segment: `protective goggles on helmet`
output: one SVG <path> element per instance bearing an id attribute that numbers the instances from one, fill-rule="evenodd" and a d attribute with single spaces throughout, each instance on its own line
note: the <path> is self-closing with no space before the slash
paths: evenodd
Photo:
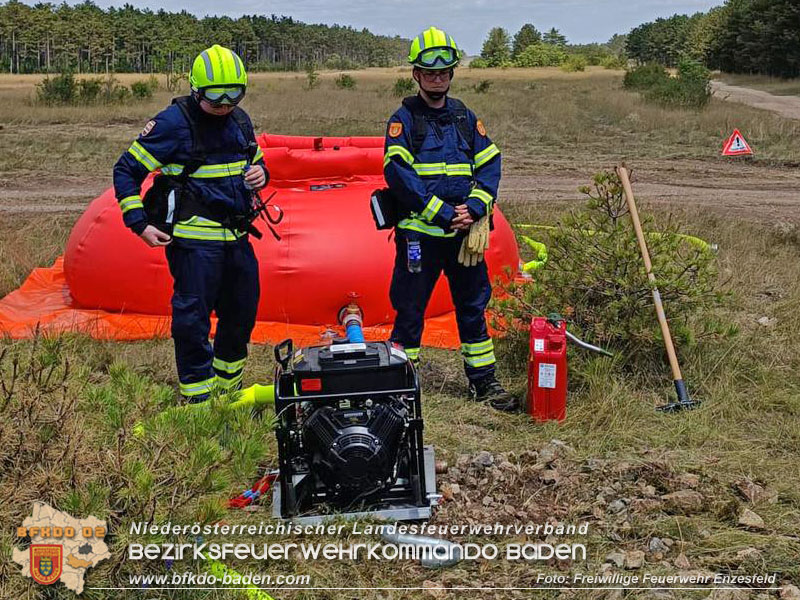
<path id="1" fill-rule="evenodd" d="M 455 49 L 447 47 L 442 47 L 422 51 L 415 62 L 418 66 L 425 68 L 447 68 L 452 66 L 458 62 L 458 54 Z"/>
<path id="2" fill-rule="evenodd" d="M 213 87 L 203 88 L 198 91 L 199 97 L 214 106 L 229 105 L 236 105 L 245 97 L 245 88 L 241 86 L 236 86 L 232 87 Z"/>

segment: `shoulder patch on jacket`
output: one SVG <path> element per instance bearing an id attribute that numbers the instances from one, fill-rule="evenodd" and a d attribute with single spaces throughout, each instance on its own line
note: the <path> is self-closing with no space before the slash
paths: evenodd
<path id="1" fill-rule="evenodd" d="M 486 137 L 487 133 L 485 128 L 484 125 L 480 119 L 478 119 L 476 123 L 476 128 L 478 132 L 481 136 Z"/>
<path id="2" fill-rule="evenodd" d="M 150 120 L 144 127 L 140 135 L 143 137 L 147 136 L 152 130 L 155 126 L 156 125 L 156 121 L 154 120 Z"/>
<path id="3" fill-rule="evenodd" d="M 403 126 L 402 122 L 392 122 L 389 126 L 388 133 L 389 137 L 395 138 L 401 135 L 403 130 Z"/>

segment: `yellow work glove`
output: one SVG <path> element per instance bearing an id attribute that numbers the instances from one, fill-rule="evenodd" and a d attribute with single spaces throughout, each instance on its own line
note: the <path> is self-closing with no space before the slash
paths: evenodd
<path id="1" fill-rule="evenodd" d="M 468 247 L 471 252 L 483 255 L 489 247 L 489 233 L 490 227 L 488 215 L 481 218 L 471 225 L 467 238 Z"/>
<path id="2" fill-rule="evenodd" d="M 489 245 L 489 218 L 486 216 L 471 225 L 468 235 L 464 237 L 458 257 L 459 263 L 465 266 L 475 266 L 484 259 L 484 254 Z"/>

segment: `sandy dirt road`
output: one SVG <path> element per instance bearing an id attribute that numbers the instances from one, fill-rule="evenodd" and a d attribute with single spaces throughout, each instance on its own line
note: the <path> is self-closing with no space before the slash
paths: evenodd
<path id="1" fill-rule="evenodd" d="M 669 207 L 673 209 L 700 210 L 753 222 L 770 223 L 785 221 L 800 223 L 800 168 L 770 167 L 739 161 L 731 162 L 720 159 L 704 160 L 672 160 L 666 163 L 643 161 L 633 164 L 633 184 L 637 199 L 645 206 Z M 505 174 L 502 181 L 500 197 L 503 204 L 520 202 L 556 206 L 579 206 L 585 200 L 576 188 L 589 182 L 592 174 L 588 169 L 584 174 L 574 173 L 557 175 L 558 170 L 538 175 L 522 175 L 512 172 Z"/>
<path id="2" fill-rule="evenodd" d="M 720 159 L 698 160 L 679 159 L 666 162 L 642 161 L 632 164 L 637 198 L 645 204 L 694 210 L 701 206 L 703 210 L 756 222 L 800 221 L 800 169 L 759 165 L 742 161 L 731 162 Z M 77 219 L 92 200 L 112 185 L 109 177 L 81 178 L 67 178 L 43 181 L 28 179 L 6 181 L 0 189 L 0 218 L 18 214 L 74 214 Z M 575 169 L 574 165 L 550 166 L 533 173 L 523 173 L 509 166 L 501 182 L 500 199 L 502 204 L 515 203 L 555 206 L 581 205 L 584 200 L 577 187 L 590 181 L 593 169 Z"/>
<path id="3" fill-rule="evenodd" d="M 712 89 L 716 98 L 739 103 L 774 112 L 785 118 L 800 119 L 800 96 L 777 96 L 764 91 L 726 84 L 718 81 L 712 81 Z"/>

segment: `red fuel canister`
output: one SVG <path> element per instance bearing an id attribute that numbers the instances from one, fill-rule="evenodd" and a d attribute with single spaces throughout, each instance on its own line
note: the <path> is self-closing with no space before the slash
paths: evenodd
<path id="1" fill-rule="evenodd" d="M 566 324 L 563 320 L 556 327 L 543 317 L 533 317 L 530 329 L 530 347 L 528 377 L 527 411 L 534 420 L 541 422 L 552 420 L 563 421 L 566 416 L 567 375 L 566 338 Z"/>

